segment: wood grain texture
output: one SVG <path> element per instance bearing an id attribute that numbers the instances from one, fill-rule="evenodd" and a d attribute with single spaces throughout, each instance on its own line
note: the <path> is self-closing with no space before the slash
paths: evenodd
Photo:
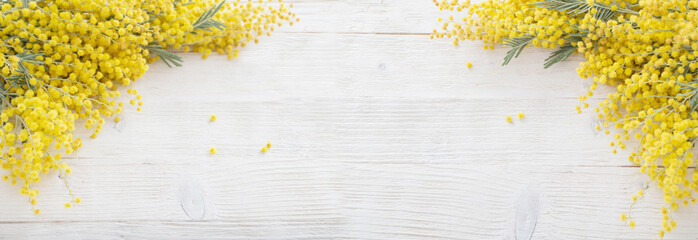
<path id="1" fill-rule="evenodd" d="M 439 13 L 430 1 L 413 0 L 292 1 L 302 21 L 242 50 L 240 58 L 230 61 L 215 55 L 204 61 L 196 54 L 184 54 L 184 67 L 172 69 L 160 63 L 153 64 L 148 73 L 134 84 L 146 101 L 142 113 L 128 107 L 119 124 L 110 124 L 97 139 L 86 140 L 77 155 L 67 157 L 75 172 L 68 180 L 72 190 L 84 203 L 68 210 L 61 207 L 68 198 L 62 180 L 55 175 L 46 176 L 39 185 L 42 214 L 36 217 L 14 187 L 0 183 L 0 239 L 547 239 L 653 239 L 659 224 L 661 197 L 654 189 L 632 210 L 639 227 L 631 229 L 621 223 L 618 216 L 629 208 L 630 197 L 648 179 L 626 161 L 626 152 L 611 155 L 607 136 L 594 131 L 594 113 L 576 114 L 577 96 L 584 94 L 590 82 L 576 77 L 577 58 L 548 69 L 541 68 L 548 51 L 536 49 L 525 49 L 526 58 L 516 59 L 507 67 L 500 67 L 506 49 L 483 51 L 479 43 L 466 42 L 457 47 L 444 40 L 431 40 L 427 35 L 436 24 Z M 677 213 L 678 227 L 667 239 L 696 239 L 698 210 L 692 206 Z M 503 119 L 520 111 L 526 113 L 526 119 L 509 124 Z M 269 140 L 274 145 L 266 155 L 258 152 Z M 218 116 L 217 122 L 207 122 L 211 113 Z M 208 153 L 210 146 L 219 149 L 215 156 Z M 465 62 L 472 62 L 474 67 L 467 70 Z"/>

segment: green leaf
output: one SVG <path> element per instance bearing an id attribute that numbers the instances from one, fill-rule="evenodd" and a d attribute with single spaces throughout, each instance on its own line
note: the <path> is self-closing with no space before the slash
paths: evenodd
<path id="1" fill-rule="evenodd" d="M 13 82 L 21 79 L 24 77 L 21 75 L 13 75 L 4 79 L 7 81 L 9 81 Z"/>
<path id="2" fill-rule="evenodd" d="M 226 27 L 225 24 L 213 19 L 213 16 L 222 8 L 226 1 L 222 1 L 204 12 L 193 24 L 193 28 L 206 31 L 211 31 L 210 28 L 216 28 L 222 31 Z"/>
<path id="3" fill-rule="evenodd" d="M 36 64 L 42 65 L 45 63 L 44 62 L 37 58 L 44 55 L 45 54 L 41 53 L 32 54 L 24 52 L 22 53 L 14 55 L 19 58 L 21 61 Z"/>
<path id="4" fill-rule="evenodd" d="M 178 67 L 182 66 L 183 61 L 180 56 L 177 55 L 164 49 L 163 48 L 161 44 L 156 42 L 153 42 L 146 46 L 141 46 L 146 49 L 150 52 L 155 54 L 157 56 L 164 62 L 166 63 L 168 67 L 172 67 L 172 65 Z"/>
<path id="5" fill-rule="evenodd" d="M 523 36 L 512 38 L 505 38 L 502 43 L 506 46 L 508 46 L 513 47 L 507 53 L 507 54 L 504 59 L 502 66 L 506 65 L 514 58 L 518 57 L 522 51 L 535 37 L 536 36 L 528 34 Z"/>
<path id="6" fill-rule="evenodd" d="M 17 67 L 15 70 L 20 74 L 17 74 L 4 78 L 4 80 L 16 86 L 26 85 L 30 87 L 35 90 L 35 87 L 30 85 L 29 80 L 34 76 L 30 72 L 28 68 L 26 67 L 26 63 L 30 63 L 40 65 L 44 65 L 44 62 L 38 58 L 44 54 L 35 54 L 23 52 L 15 55 L 13 55 L 19 59 L 17 63 Z M 10 64 L 9 60 L 6 60 L 6 64 L 9 65 Z"/>
<path id="7" fill-rule="evenodd" d="M 575 52 L 577 48 L 573 46 L 569 43 L 567 43 L 554 52 L 545 60 L 544 67 L 546 69 L 553 65 L 557 63 L 565 60 Z"/>
<path id="8" fill-rule="evenodd" d="M 691 106 L 692 107 L 691 112 L 695 111 L 698 106 L 698 94 L 696 94 L 697 89 L 694 89 L 693 92 L 693 94 L 689 100 L 689 106 Z"/>
<path id="9" fill-rule="evenodd" d="M 599 19 L 603 21 L 606 21 L 610 19 L 614 16 L 616 12 L 611 10 L 609 6 L 608 10 L 607 8 L 597 8 L 597 12 L 594 14 L 594 18 L 597 19 Z"/>
<path id="10" fill-rule="evenodd" d="M 589 5 L 586 1 L 580 0 L 542 0 L 544 1 L 529 3 L 529 4 L 554 10 L 561 11 L 566 11 L 573 16 L 584 14 L 591 11 L 591 9 L 595 9 L 598 11 L 594 14 L 594 18 L 606 21 L 610 19 L 617 13 L 625 13 L 637 15 L 638 12 L 625 8 L 617 7 L 616 11 L 612 11 L 610 5 L 605 4 L 595 1 L 593 5 Z"/>
<path id="11" fill-rule="evenodd" d="M 566 11 L 573 16 L 585 13 L 592 8 L 585 2 L 578 0 L 543 0 L 545 1 L 537 2 L 529 3 L 529 4 L 553 10 L 561 11 Z"/>

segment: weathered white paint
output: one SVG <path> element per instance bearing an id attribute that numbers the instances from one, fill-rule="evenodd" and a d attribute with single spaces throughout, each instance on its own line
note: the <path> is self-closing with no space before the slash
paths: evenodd
<path id="1" fill-rule="evenodd" d="M 546 70 L 541 68 L 548 51 L 527 48 L 524 59 L 515 59 L 507 68 L 500 65 L 506 49 L 483 51 L 479 43 L 465 43 L 456 48 L 447 41 L 428 39 L 439 14 L 430 1 L 413 0 L 292 1 L 303 21 L 291 28 L 283 28 L 271 37 L 241 51 L 241 57 L 231 62 L 216 56 L 202 62 L 197 55 L 185 54 L 185 67 L 174 69 L 156 63 L 136 84 L 146 103 L 141 113 L 129 108 L 122 116 L 123 121 L 106 128 L 97 139 L 84 141 L 84 147 L 69 160 L 75 170 L 69 181 L 74 193 L 84 199 L 82 204 L 69 210 L 61 208 L 68 199 L 61 180 L 50 174 L 40 183 L 42 215 L 33 216 L 26 201 L 10 186 L 0 183 L 0 239 L 551 239 L 652 239 L 658 229 L 660 196 L 653 190 L 632 212 L 639 225 L 635 230 L 622 225 L 618 217 L 630 205 L 630 197 L 647 179 L 625 160 L 625 153 L 613 155 L 607 145 L 610 138 L 593 130 L 595 122 L 593 113 L 576 114 L 574 108 L 589 82 L 576 77 L 575 59 Z M 679 226 L 667 239 L 696 239 L 698 210 L 693 206 L 676 213 Z M 527 117 L 510 125 L 503 118 L 523 111 Z M 267 154 L 258 153 L 268 140 L 274 145 Z M 210 114 L 218 114 L 218 122 L 207 122 Z M 216 155 L 207 154 L 210 147 L 219 148 Z M 475 65 L 470 71 L 464 65 L 469 61 Z"/>

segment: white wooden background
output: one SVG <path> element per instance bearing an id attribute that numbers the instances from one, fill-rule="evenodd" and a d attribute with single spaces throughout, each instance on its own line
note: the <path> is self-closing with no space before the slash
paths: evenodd
<path id="1" fill-rule="evenodd" d="M 69 209 L 62 208 L 68 197 L 60 179 L 50 174 L 39 184 L 42 214 L 36 217 L 14 187 L 0 183 L 0 239 L 552 239 L 653 239 L 660 223 L 658 207 L 662 202 L 655 189 L 632 211 L 639 227 L 630 230 L 618 218 L 628 208 L 631 195 L 648 179 L 628 163 L 624 154 L 611 155 L 607 137 L 592 130 L 596 120 L 591 112 L 576 115 L 577 96 L 584 93 L 590 81 L 577 78 L 575 69 L 580 57 L 545 70 L 541 66 L 548 53 L 537 49 L 525 49 L 525 58 L 513 60 L 508 67 L 500 67 L 506 48 L 484 51 L 478 42 L 467 42 L 456 48 L 447 40 L 430 40 L 428 35 L 441 14 L 430 0 L 292 0 L 301 22 L 241 51 L 241 57 L 230 62 L 217 55 L 204 61 L 196 54 L 186 54 L 184 67 L 171 69 L 158 62 L 135 85 L 146 101 L 141 113 L 130 107 L 122 116 L 123 121 L 105 128 L 99 138 L 86 141 L 77 155 L 68 160 L 74 168 L 69 184 L 84 203 Z M 697 239 L 698 206 L 677 212 L 678 228 L 666 239 Z M 525 120 L 506 124 L 505 116 L 525 112 Z M 258 153 L 268 140 L 274 145 L 267 154 Z M 208 122 L 210 114 L 219 115 L 215 123 Z M 209 147 L 219 148 L 215 156 L 208 153 Z M 474 66 L 470 70 L 465 67 L 469 60 Z"/>

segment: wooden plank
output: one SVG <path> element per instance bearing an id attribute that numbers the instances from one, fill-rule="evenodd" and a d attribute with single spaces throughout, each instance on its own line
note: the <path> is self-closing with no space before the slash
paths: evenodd
<path id="1" fill-rule="evenodd" d="M 252 45 L 241 50 L 241 57 L 230 61 L 225 60 L 224 56 L 212 56 L 202 62 L 195 53 L 185 54 L 185 65 L 180 68 L 169 68 L 163 64 L 154 64 L 136 86 L 145 96 L 146 103 L 154 98 L 185 98 L 191 101 L 207 101 L 214 99 L 259 100 L 264 97 L 276 99 L 286 97 L 302 98 L 309 97 L 368 97 L 463 98 L 505 98 L 510 99 L 533 98 L 559 98 L 574 99 L 587 92 L 589 82 L 577 77 L 576 68 L 579 57 L 543 70 L 543 63 L 551 51 L 544 49 L 525 49 L 526 59 L 513 59 L 511 65 L 501 66 L 506 49 L 487 51 L 480 48 L 479 43 L 467 42 L 458 48 L 447 41 L 433 40 L 423 36 L 388 35 L 280 33 L 257 45 Z M 473 62 L 473 69 L 467 69 L 466 62 Z"/>
<path id="2" fill-rule="evenodd" d="M 630 202 L 628 195 L 635 191 L 642 178 L 634 168 L 600 167 L 568 167 L 566 171 L 560 167 L 516 166 L 507 163 L 487 162 L 454 164 L 337 163 L 330 161 L 304 159 L 280 161 L 269 156 L 261 159 L 242 161 L 222 167 L 211 166 L 196 175 L 205 190 L 206 218 L 197 220 L 182 218 L 184 211 L 174 212 L 179 201 L 175 186 L 161 188 L 156 180 L 138 187 L 125 188 L 121 177 L 101 178 L 115 170 L 114 166 L 93 167 L 94 171 L 83 178 L 94 184 L 77 186 L 86 193 L 84 205 L 68 210 L 50 210 L 40 217 L 61 219 L 38 222 L 17 221 L 17 216 L 22 216 L 22 212 L 12 213 L 13 219 L 3 220 L 0 229 L 4 236 L 15 239 L 30 235 L 40 239 L 47 239 L 58 234 L 67 238 L 87 238 L 110 237 L 118 239 L 146 238 L 165 239 L 331 239 L 515 239 L 516 210 L 522 202 L 521 191 L 528 191 L 539 204 L 533 233 L 533 239 L 587 239 L 594 238 L 635 239 L 653 236 L 660 212 L 653 207 L 661 203 L 654 190 L 649 192 L 649 198 L 640 202 L 633 214 L 640 227 L 633 230 L 621 224 L 617 213 L 625 210 Z M 667 239 L 688 239 L 696 233 L 688 221 L 698 215 L 694 209 L 686 209 L 675 216 L 684 223 Z M 166 182 L 178 183 L 186 168 L 174 168 L 170 174 L 156 174 Z M 133 177 L 148 171 L 129 166 Z M 143 197 L 155 197 L 146 202 Z M 109 190 L 118 189 L 118 194 Z"/>
<path id="3" fill-rule="evenodd" d="M 120 164 L 135 163 L 166 164 L 195 163 L 200 160 L 190 158 L 210 158 L 209 147 L 217 147 L 220 152 L 213 157 L 244 157 L 257 156 L 262 146 L 271 141 L 275 150 L 282 151 L 284 158 L 325 158 L 340 162 L 451 163 L 455 161 L 471 162 L 484 160 L 539 165 L 592 166 L 628 166 L 622 155 L 613 155 L 608 144 L 611 138 L 595 131 L 592 124 L 593 114 L 576 114 L 572 109 L 578 100 L 572 99 L 421 99 L 378 98 L 374 97 L 350 98 L 295 98 L 253 101 L 229 101 L 214 97 L 207 101 L 188 102 L 185 97 L 180 101 L 152 99 L 143 112 L 128 111 L 120 123 L 107 126 L 98 138 L 85 140 L 76 158 L 96 159 L 101 164 Z M 527 117 L 512 124 L 505 122 L 505 115 L 514 115 L 519 111 L 526 113 Z M 207 120 L 211 114 L 217 114 L 218 120 L 212 123 Z M 573 154 L 575 161 L 565 159 Z M 89 161 L 76 160 L 79 165 Z"/>
<path id="4" fill-rule="evenodd" d="M 430 34 L 435 27 L 440 26 L 437 22 L 438 16 L 448 16 L 448 13 L 440 13 L 432 1 L 372 0 L 341 1 L 335 0 L 319 0 L 315 1 L 299 0 L 286 1 L 294 5 L 292 10 L 302 19 L 292 27 L 285 27 L 279 28 L 279 32 L 331 33 L 351 33 L 374 34 Z"/>
<path id="5" fill-rule="evenodd" d="M 534 233 L 554 240 L 566 235 L 578 239 L 622 232 L 630 239 L 653 233 L 653 228 L 625 229 L 617 218 L 630 205 L 629 197 L 645 179 L 635 168 L 624 167 L 621 157 L 610 154 L 604 142 L 608 137 L 593 135 L 591 127 L 577 127 L 588 120 L 573 113 L 559 114 L 577 100 L 528 99 L 516 101 L 485 99 L 431 99 L 417 100 L 357 98 L 342 99 L 197 102 L 151 101 L 149 111 L 128 113 L 120 129 L 106 127 L 104 136 L 86 141 L 79 158 L 69 160 L 76 167 L 70 181 L 75 193 L 83 198 L 83 205 L 66 210 L 59 208 L 65 200 L 61 181 L 54 177 L 42 181 L 40 202 L 44 212 L 37 217 L 31 214 L 26 203 L 13 194 L 2 195 L 0 211 L 6 213 L 0 222 L 11 223 L 3 232 L 21 234 L 15 224 L 33 222 L 49 229 L 75 223 L 84 224 L 85 229 L 76 229 L 82 237 L 101 233 L 88 228 L 95 222 L 118 229 L 130 239 L 163 229 L 183 236 L 210 231 L 218 232 L 218 237 L 265 238 L 327 238 L 331 236 L 363 239 L 480 238 L 500 238 L 512 235 L 521 193 L 532 185 L 538 189 L 533 196 L 540 204 Z M 646 226 L 654 226 L 660 199 L 655 193 L 639 207 L 638 219 Z M 513 107 L 523 109 L 530 117 L 509 125 L 501 118 Z M 205 221 L 195 227 L 173 230 L 172 221 Z M 259 154 L 258 150 L 269 139 L 274 145 L 268 154 Z M 215 109 L 222 112 L 215 123 L 207 122 L 208 113 Z M 217 146 L 220 152 L 211 157 L 207 152 L 209 146 Z M 695 214 L 688 215 L 677 219 L 691 219 Z M 589 229 L 596 229 L 593 235 L 588 234 Z"/>

